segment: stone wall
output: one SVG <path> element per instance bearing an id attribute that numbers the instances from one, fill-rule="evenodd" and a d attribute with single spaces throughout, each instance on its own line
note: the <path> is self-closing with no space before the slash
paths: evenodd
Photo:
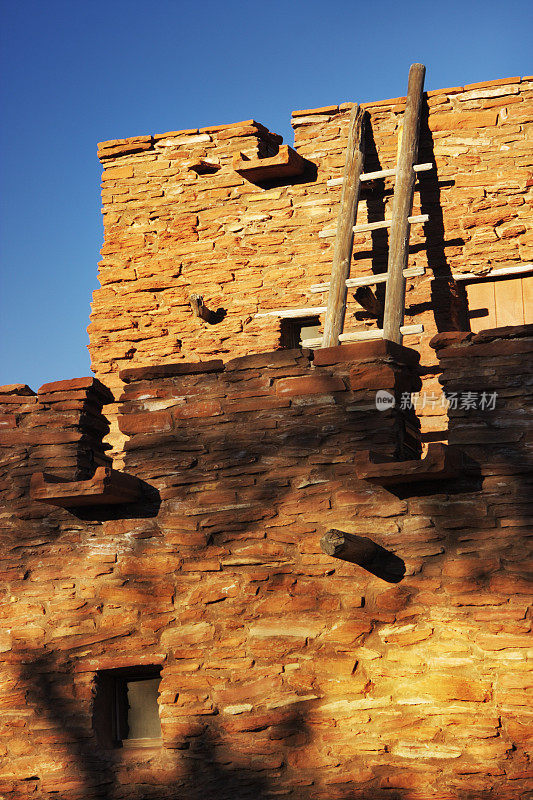
<path id="1" fill-rule="evenodd" d="M 294 112 L 295 150 L 308 161 L 303 175 L 267 183 L 253 183 L 235 171 L 232 157 L 241 152 L 251 158 L 275 154 L 282 138 L 253 121 L 102 142 L 98 151 L 104 167 L 102 187 L 105 239 L 89 329 L 92 366 L 97 376 L 118 396 L 122 386 L 118 373 L 123 367 L 246 355 L 280 347 L 280 319 L 253 315 L 272 309 L 324 305 L 327 294 L 310 294 L 309 286 L 329 279 L 340 186 L 327 186 L 328 180 L 342 177 L 350 104 Z M 405 343 L 421 353 L 425 391 L 437 391 L 438 366 L 428 342 L 437 331 L 468 330 L 465 311 L 466 298 L 451 274 L 506 267 L 533 260 L 531 232 L 525 223 L 531 214 L 533 164 L 530 141 L 533 122 L 532 78 L 512 78 L 427 92 L 423 112 L 419 161 L 435 163 L 433 171 L 419 174 L 413 213 L 429 213 L 430 222 L 412 228 L 409 266 L 425 267 L 426 273 L 407 282 L 406 323 L 423 323 L 425 334 L 406 337 Z M 404 97 L 367 104 L 366 172 L 394 166 Z M 352 275 L 368 275 L 386 270 L 388 234 L 383 229 L 355 236 Z M 357 221 L 375 221 L 391 214 L 393 180 L 388 178 L 365 186 Z M 362 311 L 350 292 L 346 331 L 378 327 L 378 321 Z M 194 317 L 188 301 L 192 293 L 202 295 L 209 309 L 226 314 L 214 325 Z M 445 436 L 446 423 L 441 410 L 424 410 L 423 431 Z M 120 436 L 110 439 L 120 449 Z"/>
<path id="2" fill-rule="evenodd" d="M 30 500 L 29 477 L 44 468 L 71 478 L 85 477 L 78 456 L 91 436 L 97 462 L 104 457 L 99 438 L 107 432 L 99 412 L 107 391 L 94 379 L 47 385 L 36 396 L 25 386 L 2 387 L 0 429 L 1 552 L 0 721 L 0 793 L 10 800 L 60 797 L 66 800 L 289 797 L 307 800 L 525 799 L 531 796 L 530 584 L 527 579 L 531 561 L 531 383 L 524 373 L 533 348 L 532 326 L 476 334 L 442 334 L 433 341 L 447 392 L 498 392 L 494 406 L 451 409 L 449 439 L 464 452 L 466 467 L 457 478 L 382 488 L 355 477 L 354 456 L 367 448 L 404 456 L 416 446 L 416 425 L 409 411 L 375 409 L 375 386 L 397 394 L 418 388 L 418 353 L 379 341 L 319 351 L 280 351 L 220 361 L 126 369 L 119 425 L 127 438 L 123 469 L 143 482 L 144 494 L 137 503 L 68 510 Z M 162 743 L 147 749 L 106 749 L 97 743 L 92 722 L 96 674 L 101 670 L 160 664 Z M 370 538 L 403 564 L 403 576 L 380 575 L 323 554 L 318 541 L 330 526 Z"/>

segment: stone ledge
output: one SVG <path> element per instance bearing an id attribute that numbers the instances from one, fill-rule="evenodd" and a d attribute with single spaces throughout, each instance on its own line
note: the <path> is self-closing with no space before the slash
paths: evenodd
<path id="1" fill-rule="evenodd" d="M 130 137 L 123 139 L 110 140 L 98 143 L 98 157 L 100 161 L 122 155 L 131 154 L 148 150 L 153 149 L 153 138 L 149 135 L 144 136 Z"/>
<path id="2" fill-rule="evenodd" d="M 233 169 L 241 176 L 252 182 L 264 181 L 295 177 L 304 174 L 306 162 L 295 150 L 287 145 L 281 145 L 277 155 L 271 157 L 248 159 L 241 153 L 235 154 L 233 160 Z"/>
<path id="3" fill-rule="evenodd" d="M 327 106 L 309 109 L 296 110 L 292 112 L 292 117 L 296 117 L 312 115 L 331 114 L 337 113 L 339 109 L 339 105 L 331 105 Z"/>
<path id="4" fill-rule="evenodd" d="M 77 481 L 69 481 L 44 472 L 32 474 L 30 489 L 30 496 L 32 500 L 39 501 L 47 504 L 65 508 L 72 507 L 127 503 L 137 501 L 142 493 L 139 479 L 108 467 L 98 467 L 92 479 Z"/>
<path id="5" fill-rule="evenodd" d="M 372 451 L 363 451 L 357 454 L 355 460 L 356 475 L 359 480 L 365 480 L 383 486 L 421 481 L 451 479 L 459 474 L 463 460 L 461 452 L 442 443 L 434 443 L 429 445 L 426 456 L 420 460 L 396 461 L 386 461 L 378 454 Z"/>
<path id="6" fill-rule="evenodd" d="M 518 340 L 526 339 L 533 337 L 533 324 L 526 325 L 509 326 L 484 330 L 478 333 L 455 331 L 439 333 L 432 337 L 429 343 L 430 347 L 437 351 L 439 358 L 456 357 L 465 353 L 466 347 L 471 348 L 470 352 L 471 356 L 490 354 L 490 350 L 481 349 L 480 345 L 494 345 L 494 355 L 497 355 L 498 346 L 505 352 L 526 352 L 530 350 L 525 343 L 521 344 Z M 517 348 L 512 348 L 514 343 Z"/>
<path id="7" fill-rule="evenodd" d="M 199 128 L 170 131 L 158 134 L 138 136 L 104 141 L 98 143 L 98 157 L 101 162 L 120 156 L 133 154 L 154 149 L 154 143 L 167 139 L 206 134 L 224 134 L 223 138 L 230 138 L 234 135 L 241 136 L 244 128 L 253 128 L 255 133 L 260 137 L 270 138 L 279 144 L 283 141 L 283 137 L 268 130 L 268 128 L 252 119 L 248 120 Z"/>
<path id="8" fill-rule="evenodd" d="M 38 391 L 38 395 L 82 391 L 84 390 L 97 395 L 103 404 L 112 403 L 114 398 L 110 390 L 98 379 L 91 376 L 57 381 L 43 384 Z"/>
<path id="9" fill-rule="evenodd" d="M 448 332 L 444 332 L 434 335 L 429 342 L 430 347 L 437 351 L 447 347 L 463 343 L 471 340 L 473 335 L 471 332 L 459 331 L 452 331 Z"/>
<path id="10" fill-rule="evenodd" d="M 19 383 L 17 384 L 9 384 L 0 386 L 0 395 L 8 395 L 25 396 L 23 397 L 32 396 L 36 394 L 28 385 Z"/>
<path id="11" fill-rule="evenodd" d="M 490 81 L 486 81 L 470 84 L 464 85 L 464 90 L 467 91 L 478 89 L 500 86 L 511 84 L 520 83 L 522 79 L 520 76 L 516 76 L 508 78 L 497 79 Z"/>
<path id="12" fill-rule="evenodd" d="M 363 361 L 381 359 L 391 359 L 399 363 L 414 367 L 418 364 L 420 357 L 419 353 L 414 350 L 384 339 L 361 342 L 357 342 L 326 348 L 321 348 L 314 351 L 314 365 L 319 366 L 331 365 L 348 361 Z"/>
<path id="13" fill-rule="evenodd" d="M 224 362 L 220 359 L 215 359 L 209 361 L 192 363 L 182 362 L 124 369 L 119 372 L 119 376 L 124 383 L 129 383 L 185 375 L 207 373 L 224 372 Z"/>
<path id="14" fill-rule="evenodd" d="M 476 334 L 471 338 L 474 343 L 493 341 L 499 339 L 508 339 L 523 338 L 533 336 L 533 324 L 527 324 L 525 325 L 509 326 L 484 330 Z"/>
<path id="15" fill-rule="evenodd" d="M 238 357 L 228 361 L 225 366 L 226 371 L 236 371 L 266 367 L 270 367 L 275 368 L 292 364 L 297 362 L 301 358 L 310 363 L 313 357 L 313 351 L 308 348 L 295 348 L 293 349 L 284 349 Z"/>

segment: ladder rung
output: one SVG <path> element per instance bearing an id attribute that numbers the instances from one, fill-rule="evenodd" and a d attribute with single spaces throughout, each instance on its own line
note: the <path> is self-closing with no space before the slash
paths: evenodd
<path id="1" fill-rule="evenodd" d="M 407 325 L 401 326 L 400 330 L 403 335 L 423 333 L 424 329 L 423 324 L 413 324 L 411 325 Z M 358 341 L 357 331 L 352 333 L 341 334 L 339 338 L 342 341 Z M 383 330 L 379 328 L 378 332 L 378 336 L 373 338 L 382 338 Z"/>
<path id="2" fill-rule="evenodd" d="M 364 286 L 371 286 L 377 284 L 386 282 L 387 278 L 387 272 L 380 274 L 366 277 L 350 278 L 346 280 L 346 286 L 349 288 Z M 405 278 L 415 277 L 425 274 L 425 267 L 412 267 L 405 269 L 403 273 Z M 329 282 L 319 284 L 315 284 L 310 287 L 310 293 L 316 293 L 327 291 L 329 288 Z"/>
<path id="3" fill-rule="evenodd" d="M 339 338 L 341 342 L 345 342 L 366 341 L 383 338 L 383 329 L 371 329 L 371 330 L 340 334 Z M 421 324 L 414 324 L 412 325 L 405 325 L 400 328 L 401 333 L 404 335 L 423 333 L 425 327 Z M 322 337 L 309 339 L 302 340 L 302 347 L 319 347 L 322 342 Z"/>
<path id="4" fill-rule="evenodd" d="M 391 223 L 391 219 L 387 219 L 370 223 L 366 223 L 354 226 L 353 231 L 356 233 L 386 228 L 390 227 Z M 429 219 L 429 215 L 408 216 L 408 221 L 410 224 L 421 223 L 426 223 Z M 336 233 L 336 229 L 332 228 L 321 230 L 317 235 L 321 238 L 327 238 L 334 237 Z"/>
<path id="5" fill-rule="evenodd" d="M 282 318 L 294 318 L 312 316 L 316 316 L 325 313 L 327 306 L 320 306 L 318 307 L 310 307 L 294 309 L 281 309 L 264 312 L 255 313 L 254 318 L 270 317 L 271 316 Z"/>
<path id="6" fill-rule="evenodd" d="M 388 169 L 380 170 L 368 173 L 362 173 L 360 176 L 360 181 L 368 181 L 380 178 L 391 177 L 396 176 L 396 168 L 390 168 Z M 431 170 L 433 167 L 433 163 L 426 163 L 422 164 L 413 165 L 414 172 L 423 172 Z M 327 186 L 330 187 L 342 185 L 343 177 L 327 180 Z"/>
<path id="7" fill-rule="evenodd" d="M 391 227 L 392 219 L 385 220 L 354 226 L 353 231 L 356 233 Z M 429 215 L 425 214 L 425 215 L 409 216 L 407 221 L 411 224 L 420 223 L 426 223 L 429 219 Z"/>

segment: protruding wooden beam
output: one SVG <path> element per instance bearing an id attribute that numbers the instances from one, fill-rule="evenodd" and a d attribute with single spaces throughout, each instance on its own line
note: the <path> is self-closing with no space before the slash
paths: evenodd
<path id="1" fill-rule="evenodd" d="M 341 531 L 337 529 L 331 529 L 321 538 L 320 543 L 321 548 L 326 554 L 342 560 L 357 564 L 363 567 L 368 566 L 375 558 L 379 551 L 379 547 L 371 540 L 367 538 Z"/>
<path id="2" fill-rule="evenodd" d="M 189 298 L 190 305 L 194 315 L 197 317 L 210 324 L 216 324 L 221 321 L 225 317 L 227 313 L 225 309 L 220 308 L 216 311 L 210 310 L 204 303 L 203 296 L 196 294 L 192 294 Z"/>
<path id="3" fill-rule="evenodd" d="M 425 72 L 425 66 L 421 64 L 413 64 L 410 68 L 406 103 L 403 121 L 403 132 L 397 167 L 389 247 L 388 272 L 384 318 L 384 338 L 401 344 L 402 336 L 400 329 L 403 323 L 405 307 L 405 280 L 402 272 L 407 267 L 409 242 L 409 223 L 408 218 L 411 213 L 416 175 L 413 167 L 417 158 L 421 109 Z"/>
<path id="4" fill-rule="evenodd" d="M 190 305 L 195 316 L 205 321 L 209 321 L 210 311 L 204 304 L 203 296 L 196 294 L 191 294 L 189 298 Z"/>
<path id="5" fill-rule="evenodd" d="M 254 314 L 254 318 L 261 318 L 273 316 L 273 317 L 294 319 L 303 317 L 318 316 L 322 314 L 326 311 L 326 306 L 319 306 L 317 307 L 308 307 L 292 309 L 288 308 L 284 309 L 279 309 L 266 312 L 261 312 Z"/>
<path id="6" fill-rule="evenodd" d="M 355 104 L 351 114 L 346 155 L 344 177 L 337 221 L 337 228 L 332 269 L 322 343 L 322 348 L 339 345 L 339 335 L 343 329 L 346 307 L 347 288 L 346 280 L 349 276 L 353 244 L 353 228 L 356 218 L 360 187 L 360 176 L 362 172 L 364 156 L 363 144 L 365 111 Z"/>
<path id="7" fill-rule="evenodd" d="M 356 564 L 380 578 L 391 583 L 399 583 L 405 574 L 405 563 L 400 557 L 382 547 L 368 538 L 334 529 L 330 529 L 321 539 L 320 546 L 324 553 L 341 560 Z"/>
<path id="8" fill-rule="evenodd" d="M 368 287 L 361 287 L 357 288 L 354 295 L 355 299 L 362 307 L 366 311 L 374 317 L 379 318 L 383 312 L 383 301 L 377 297 L 371 288 L 367 286 Z"/>
<path id="9" fill-rule="evenodd" d="M 452 272 L 452 278 L 456 281 L 477 281 L 491 279 L 498 277 L 512 276 L 522 274 L 527 274 L 533 272 L 533 264 L 530 263 L 502 268 L 490 269 L 484 273 L 464 273 Z M 311 287 L 311 291 L 313 291 L 313 287 Z"/>

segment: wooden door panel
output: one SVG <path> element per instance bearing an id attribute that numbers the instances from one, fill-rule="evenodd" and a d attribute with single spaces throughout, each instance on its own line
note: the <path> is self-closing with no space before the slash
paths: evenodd
<path id="1" fill-rule="evenodd" d="M 521 284 L 522 282 L 522 289 L 524 312 L 524 324 L 533 324 L 533 275 L 522 278 Z"/>
<path id="2" fill-rule="evenodd" d="M 495 292 L 496 320 L 496 327 L 502 327 L 524 324 L 524 313 L 522 291 L 522 283 L 521 279 L 512 278 L 507 280 L 494 281 Z"/>
<path id="3" fill-rule="evenodd" d="M 494 282 L 476 282 L 467 285 L 466 288 L 468 300 L 471 330 L 476 333 L 483 330 L 496 327 L 496 319 Z"/>

